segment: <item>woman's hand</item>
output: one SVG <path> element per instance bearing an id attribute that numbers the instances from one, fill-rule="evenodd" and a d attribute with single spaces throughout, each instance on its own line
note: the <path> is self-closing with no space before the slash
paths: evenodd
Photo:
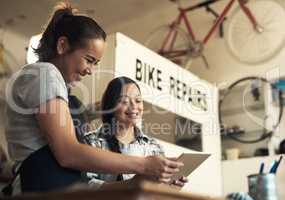
<path id="1" fill-rule="evenodd" d="M 169 185 L 173 186 L 178 189 L 181 189 L 188 181 L 187 177 L 183 177 L 185 176 L 181 177 L 180 179 L 176 180 L 175 180 Z"/>
<path id="2" fill-rule="evenodd" d="M 178 162 L 176 159 L 163 157 L 164 156 L 148 156 L 144 158 L 144 169 L 142 174 L 147 176 L 151 176 L 155 180 L 159 182 L 165 183 L 169 183 L 171 181 L 171 177 L 178 172 L 179 172 L 179 167 L 182 167 L 184 164 L 182 162 Z"/>

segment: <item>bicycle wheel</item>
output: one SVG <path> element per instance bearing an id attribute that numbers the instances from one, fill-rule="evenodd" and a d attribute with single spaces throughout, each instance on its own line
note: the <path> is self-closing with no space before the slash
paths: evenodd
<path id="1" fill-rule="evenodd" d="M 261 32 L 255 30 L 252 24 L 241 8 L 237 8 L 233 13 L 229 20 L 226 30 L 226 43 L 231 54 L 238 60 L 245 63 L 250 64 L 257 64 L 268 61 L 279 53 L 283 47 L 285 43 L 285 8 L 283 4 L 279 1 L 275 0 L 262 0 L 254 1 L 250 0 L 246 5 L 250 10 L 254 16 L 261 28 Z"/>
<path id="2" fill-rule="evenodd" d="M 193 41 L 187 33 L 182 29 L 178 27 L 173 28 L 172 32 L 169 25 L 164 25 L 159 27 L 149 34 L 145 43 L 145 46 L 166 58 L 179 65 L 185 68 L 189 67 L 191 63 L 191 56 L 189 53 L 189 49 L 191 49 L 191 45 L 193 44 Z M 166 39 L 169 34 L 169 38 L 168 40 Z M 174 41 L 173 43 L 170 41 Z"/>
<path id="3" fill-rule="evenodd" d="M 268 101 L 267 103 L 268 93 L 273 87 L 269 81 L 261 77 L 256 77 L 245 77 L 236 81 L 229 86 L 226 90 L 222 91 L 219 103 L 219 120 L 222 127 L 222 134 L 224 137 L 228 137 L 236 141 L 243 143 L 255 143 L 270 138 L 275 132 L 282 118 L 283 111 L 282 100 L 282 96 L 279 96 L 279 104 L 280 108 L 278 116 L 278 120 L 274 118 L 277 113 L 271 113 L 267 111 Z"/>

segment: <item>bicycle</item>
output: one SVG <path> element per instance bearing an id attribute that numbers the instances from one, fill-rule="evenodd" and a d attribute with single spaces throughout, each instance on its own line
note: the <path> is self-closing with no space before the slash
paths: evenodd
<path id="1" fill-rule="evenodd" d="M 204 6 L 209 7 L 209 5 L 222 0 L 207 0 L 199 4 L 190 7 L 182 8 L 178 0 L 169 0 L 178 4 L 179 14 L 171 24 L 160 27 L 151 33 L 146 42 L 145 45 L 159 54 L 184 67 L 189 70 L 189 62 L 192 58 L 201 57 L 208 69 L 209 65 L 203 53 L 204 47 L 213 35 L 216 30 L 221 24 L 235 3 L 239 3 L 237 7 L 229 18 L 227 27 L 225 33 L 226 46 L 232 56 L 239 61 L 252 65 L 256 65 L 268 61 L 280 52 L 285 42 L 285 6 L 278 0 L 230 0 L 226 5 L 220 15 L 218 15 L 216 21 L 201 41 L 197 39 L 189 19 L 186 14 L 193 10 Z M 184 23 L 186 31 L 180 26 Z"/>

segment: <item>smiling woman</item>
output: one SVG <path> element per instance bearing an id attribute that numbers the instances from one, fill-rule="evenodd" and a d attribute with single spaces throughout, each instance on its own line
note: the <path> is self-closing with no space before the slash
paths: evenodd
<path id="1" fill-rule="evenodd" d="M 39 62 L 22 67 L 20 71 L 15 74 L 8 85 L 6 94 L 7 108 L 7 114 L 6 135 L 10 157 L 16 162 L 16 174 L 11 186 L 6 188 L 6 194 L 11 193 L 13 188 L 13 194 L 24 192 L 40 192 L 63 188 L 84 180 L 81 176 L 81 171 L 99 171 L 111 173 L 133 173 L 162 178 L 173 175 L 182 164 L 167 158 L 156 156 L 149 156 L 145 158 L 127 156 L 98 149 L 78 142 L 68 106 L 68 87 L 81 80 L 81 77 L 92 73 L 92 69 L 98 64 L 104 52 L 106 35 L 102 28 L 92 19 L 86 16 L 75 15 L 71 6 L 65 3 L 61 3 L 56 8 L 43 34 L 39 44 L 35 51 L 39 58 Z"/>
<path id="2" fill-rule="evenodd" d="M 141 92 L 138 84 L 130 78 L 122 76 L 124 77 L 118 77 L 112 80 L 108 85 L 104 93 L 102 100 L 102 120 L 103 124 L 101 128 L 95 132 L 90 132 L 85 135 L 84 139 L 87 144 L 99 148 L 128 155 L 145 157 L 147 156 L 164 155 L 164 152 L 162 148 L 155 139 L 144 134 L 140 127 L 140 123 L 142 119 L 143 111 L 143 104 Z M 87 177 L 89 178 L 89 184 L 96 187 L 106 187 L 117 181 L 135 180 L 141 177 L 133 174 L 121 174 L 91 173 L 87 173 Z M 178 180 L 171 182 L 171 174 L 167 174 L 169 175 L 159 179 L 160 181 L 169 183 L 173 185 L 182 187 L 187 180 L 186 177 L 182 177 Z"/>
<path id="3" fill-rule="evenodd" d="M 74 11 L 68 4 L 66 9 L 61 9 L 64 4 L 60 4 L 55 8 L 57 9 L 54 14 L 41 38 L 39 45 L 35 52 L 38 56 L 40 62 L 50 62 L 57 66 L 62 73 L 65 82 L 72 83 L 81 80 L 81 76 L 90 75 L 92 68 L 98 64 L 103 54 L 105 46 L 106 35 L 102 28 L 92 19 L 85 16 L 73 15 Z"/>

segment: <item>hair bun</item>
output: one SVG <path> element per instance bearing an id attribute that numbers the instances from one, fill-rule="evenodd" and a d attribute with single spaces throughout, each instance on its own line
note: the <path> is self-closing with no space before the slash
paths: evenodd
<path id="1" fill-rule="evenodd" d="M 57 4 L 54 8 L 54 13 L 52 19 L 53 22 L 56 23 L 62 19 L 63 18 L 67 16 L 74 16 L 78 11 L 77 9 L 73 8 L 72 8 L 71 4 L 67 1 L 63 1 L 65 2 L 61 2 L 57 3 Z"/>

